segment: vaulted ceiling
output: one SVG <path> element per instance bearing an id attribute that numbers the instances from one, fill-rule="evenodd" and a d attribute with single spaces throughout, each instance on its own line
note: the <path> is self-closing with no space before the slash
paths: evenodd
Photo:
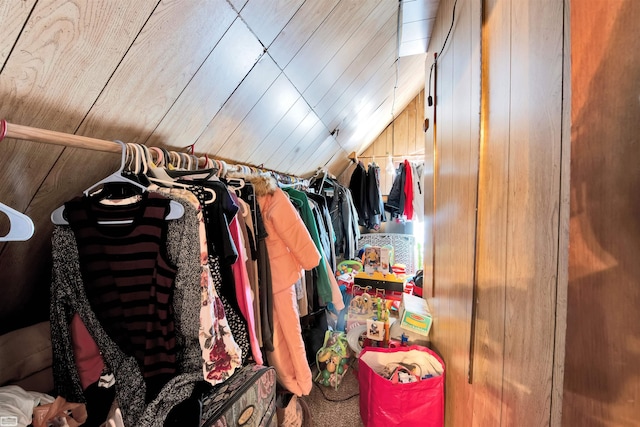
<path id="1" fill-rule="evenodd" d="M 98 138 L 159 146 L 179 151 L 194 143 L 196 152 L 303 176 L 323 167 L 336 174 L 346 167 L 348 153 L 365 148 L 425 86 L 425 53 L 398 58 L 398 0 L 13 0 L 0 2 L 0 118 L 14 124 Z M 0 202 L 28 215 L 35 224 L 35 235 L 27 242 L 0 242 L 0 283 L 8 283 L 0 300 L 0 328 L 10 329 L 31 319 L 33 307 L 45 314 L 50 255 L 51 211 L 114 171 L 120 160 L 114 154 L 7 137 L 0 141 Z M 436 14 L 437 0 L 406 0 L 402 41 L 411 42 L 411 30 L 429 28 Z M 6 218 L 0 216 L 0 236 L 6 235 Z M 31 303 L 39 298 L 44 306 Z"/>
<path id="2" fill-rule="evenodd" d="M 0 4 L 0 51 L 0 117 L 16 123 L 96 137 L 180 148 L 194 144 L 197 151 L 303 176 L 321 166 L 339 171 L 349 152 L 364 149 L 416 95 L 424 85 L 425 53 L 398 58 L 398 0 L 263 0 L 115 1 L 111 0 L 79 1 L 25 0 Z M 406 0 L 404 22 L 428 30 L 438 9 L 438 0 Z M 420 13 L 430 19 L 418 20 Z"/>

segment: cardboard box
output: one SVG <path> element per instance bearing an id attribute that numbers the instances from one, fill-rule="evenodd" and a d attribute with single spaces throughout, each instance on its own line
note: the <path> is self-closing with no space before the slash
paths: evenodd
<path id="1" fill-rule="evenodd" d="M 430 347 L 430 342 L 429 338 L 423 335 L 402 328 L 399 321 L 393 322 L 390 327 L 390 335 L 391 339 L 396 341 L 401 342 L 403 333 L 408 339 L 408 345 L 420 345 L 426 347 Z"/>
<path id="2" fill-rule="evenodd" d="M 428 336 L 432 321 L 432 317 L 426 300 L 420 297 L 404 293 L 402 297 L 399 313 L 400 326 L 404 329 L 424 336 Z"/>
<path id="3" fill-rule="evenodd" d="M 381 247 L 376 246 L 369 246 L 365 247 L 363 260 L 364 270 L 365 273 L 370 274 L 380 270 Z"/>
<path id="4" fill-rule="evenodd" d="M 391 271 L 391 266 L 393 263 L 393 247 L 389 245 L 381 246 L 371 246 L 367 245 L 364 249 L 362 260 L 363 268 L 364 272 L 368 274 L 372 274 L 376 272 L 380 272 L 384 274 L 389 274 Z"/>

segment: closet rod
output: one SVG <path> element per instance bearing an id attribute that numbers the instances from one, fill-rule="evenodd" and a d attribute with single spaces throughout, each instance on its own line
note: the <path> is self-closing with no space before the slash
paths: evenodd
<path id="1" fill-rule="evenodd" d="M 119 153 L 122 151 L 122 147 L 116 142 L 72 134 L 42 129 L 10 123 L 3 119 L 0 122 L 0 143 L 5 137 L 11 138 L 72 147 L 91 149 L 101 151 Z"/>
<path id="2" fill-rule="evenodd" d="M 0 143 L 5 138 L 11 138 L 72 147 L 90 149 L 100 151 L 118 153 L 122 153 L 122 146 L 116 142 L 72 134 L 10 123 L 3 119 L 0 122 Z M 237 164 L 252 167 L 266 171 L 271 171 L 284 176 L 288 176 L 295 179 L 302 179 L 302 178 L 289 174 L 245 163 L 217 158 L 224 161 L 231 166 Z"/>
<path id="3" fill-rule="evenodd" d="M 386 159 L 390 157 L 395 160 L 399 159 L 402 160 L 406 159 L 409 160 L 417 160 L 424 159 L 424 154 L 416 154 L 412 155 L 397 155 L 393 156 L 385 155 L 363 156 L 357 156 L 357 160 L 364 159 Z"/>

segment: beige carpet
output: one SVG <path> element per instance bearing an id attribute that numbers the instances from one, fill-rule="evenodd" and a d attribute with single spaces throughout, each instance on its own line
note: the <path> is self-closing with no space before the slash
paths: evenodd
<path id="1" fill-rule="evenodd" d="M 337 390 L 315 383 L 309 396 L 303 398 L 310 410 L 314 427 L 363 427 L 359 412 L 359 387 L 358 382 L 353 370 L 349 369 L 342 382 L 339 386 Z M 314 379 L 317 371 L 313 371 Z"/>

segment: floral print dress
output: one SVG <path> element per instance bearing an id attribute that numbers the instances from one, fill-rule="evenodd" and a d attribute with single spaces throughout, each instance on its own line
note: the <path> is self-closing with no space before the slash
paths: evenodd
<path id="1" fill-rule="evenodd" d="M 242 352 L 231 330 L 223 303 L 216 289 L 216 282 L 221 280 L 219 272 L 216 268 L 216 259 L 208 254 L 205 224 L 199 199 L 194 195 L 199 193 L 198 187 L 188 190 L 159 188 L 155 190 L 166 193 L 186 200 L 197 208 L 198 213 L 201 274 L 200 273 L 201 296 L 199 338 L 203 363 L 202 367 L 204 379 L 214 385 L 223 382 L 231 376 L 242 363 Z"/>

